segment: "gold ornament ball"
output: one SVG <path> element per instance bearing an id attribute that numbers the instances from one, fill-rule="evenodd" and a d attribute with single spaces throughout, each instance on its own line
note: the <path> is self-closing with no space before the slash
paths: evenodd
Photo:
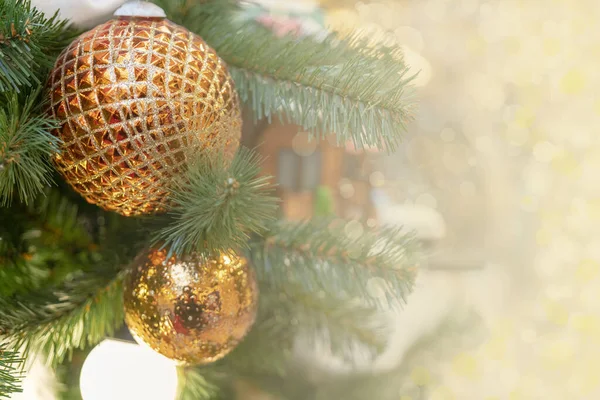
<path id="1" fill-rule="evenodd" d="M 218 360 L 231 351 L 241 340 L 250 329 L 255 319 L 257 309 L 258 289 L 254 274 L 244 257 L 225 253 L 210 258 L 194 255 L 178 258 L 174 256 L 167 258 L 167 251 L 154 249 L 141 256 L 131 270 L 125 282 L 124 291 L 125 320 L 132 334 L 139 343 L 145 344 L 166 357 L 187 364 L 204 364 Z"/>
<path id="2" fill-rule="evenodd" d="M 70 185 L 89 202 L 127 216 L 145 214 L 163 211 L 168 202 L 169 182 L 184 170 L 191 157 L 203 149 L 222 151 L 231 156 L 239 145 L 241 133 L 241 115 L 238 97 L 226 66 L 216 53 L 198 36 L 164 18 L 121 17 L 109 21 L 78 37 L 59 56 L 49 78 L 51 115 L 62 124 L 53 133 L 65 142 L 60 153 L 53 157 L 56 167 Z"/>

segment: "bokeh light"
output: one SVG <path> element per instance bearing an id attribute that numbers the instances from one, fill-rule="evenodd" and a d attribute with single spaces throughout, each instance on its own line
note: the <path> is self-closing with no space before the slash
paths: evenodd
<path id="1" fill-rule="evenodd" d="M 386 192 L 397 204 L 425 206 L 441 212 L 448 232 L 439 244 L 448 251 L 442 258 L 463 260 L 470 253 L 489 274 L 469 274 L 460 272 L 465 263 L 459 260 L 457 272 L 445 272 L 444 296 L 475 311 L 479 322 L 453 335 L 441 330 L 435 340 L 403 361 L 409 378 L 398 396 L 402 399 L 600 399 L 600 185 L 597 178 L 600 171 L 600 105 L 597 90 L 600 77 L 596 70 L 600 59 L 597 22 L 600 16 L 599 1 L 437 0 L 367 1 L 332 12 L 327 23 L 340 32 L 363 27 L 381 43 L 395 43 L 406 47 L 406 61 L 423 75 L 416 81 L 419 110 L 398 153 L 384 158 L 371 176 L 371 184 Z M 435 287 L 431 272 L 419 284 L 422 288 Z M 429 315 L 434 312 L 433 300 L 415 314 Z M 419 299 L 408 298 L 408 309 Z"/>
<path id="2" fill-rule="evenodd" d="M 177 390 L 177 372 L 175 362 L 160 355 L 149 349 L 133 343 L 110 339 L 106 339 L 94 348 L 87 357 L 82 368 L 80 379 L 80 385 L 81 395 L 84 400 L 112 400 L 149 399 L 164 400 L 175 399 Z"/>

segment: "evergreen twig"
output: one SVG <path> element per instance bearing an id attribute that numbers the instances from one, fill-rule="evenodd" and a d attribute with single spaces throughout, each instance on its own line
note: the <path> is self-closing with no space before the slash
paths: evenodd
<path id="1" fill-rule="evenodd" d="M 253 242 L 251 254 L 259 279 L 274 282 L 287 282 L 294 281 L 316 293 L 322 291 L 340 294 L 350 298 L 360 297 L 370 304 L 390 306 L 399 305 L 398 299 L 405 299 L 412 287 L 416 273 L 417 244 L 411 235 L 403 234 L 401 228 L 384 228 L 377 230 L 358 232 L 348 229 L 347 221 L 328 219 L 300 222 L 279 221 L 260 239 Z"/>
<path id="2" fill-rule="evenodd" d="M 231 162 L 223 156 L 211 157 L 207 155 L 199 157 L 198 162 L 190 168 L 185 180 L 175 183 L 171 198 L 173 204 L 167 216 L 170 220 L 167 226 L 158 230 L 154 238 L 156 242 L 161 242 L 176 254 L 205 249 L 227 249 L 246 246 L 250 233 L 256 233 L 264 230 L 267 224 L 274 219 L 278 200 L 272 196 L 272 187 L 269 182 L 270 176 L 259 176 L 261 158 L 248 149 L 241 148 Z"/>
<path id="3" fill-rule="evenodd" d="M 27 207 L 21 204 L 0 211 L 0 217 L 8 224 L 0 226 L 0 236 L 5 246 L 0 246 L 0 259 L 7 261 L 2 267 L 15 284 L 23 281 L 22 271 L 8 271 L 6 267 L 16 260 L 23 262 L 30 268 L 35 267 L 47 274 L 48 279 L 33 282 L 23 291 L 16 287 L 8 287 L 10 296 L 0 296 L 0 333 L 13 347 L 46 354 L 51 364 L 59 363 L 76 348 L 82 348 L 95 343 L 114 331 L 123 321 L 122 288 L 123 273 L 121 266 L 129 262 L 145 243 L 148 234 L 139 227 L 136 220 L 102 212 L 94 207 L 84 212 L 86 207 L 70 201 L 69 196 L 54 189 Z M 23 249 L 31 249 L 32 256 L 25 258 L 21 253 Z M 19 215 L 11 217 L 11 212 Z"/>
<path id="4" fill-rule="evenodd" d="M 67 21 L 58 19 L 58 12 L 49 18 L 32 6 L 30 0 L 0 0 L 0 92 L 14 90 L 19 91 L 21 86 L 31 87 L 43 83 L 45 70 L 52 66 L 55 56 L 67 45 L 74 35 L 74 31 L 68 29 Z"/>
<path id="5" fill-rule="evenodd" d="M 296 325 L 291 323 L 292 317 L 284 313 L 280 313 L 278 308 L 273 308 L 274 304 L 266 297 L 275 298 L 263 290 L 260 297 L 259 315 L 251 330 L 241 343 L 225 358 L 216 365 L 240 375 L 257 374 L 266 374 L 284 377 L 288 375 L 290 364 L 293 354 L 293 347 Z"/>
<path id="6" fill-rule="evenodd" d="M 41 113 L 40 96 L 40 89 L 25 96 L 19 96 L 14 92 L 0 95 L 0 101 L 4 101 L 0 108 L 0 206 L 6 206 L 10 204 L 14 194 L 18 194 L 20 200 L 26 203 L 30 201 L 47 186 L 51 183 L 51 167 L 48 161 L 49 156 L 58 149 L 59 140 L 49 132 L 57 126 L 54 121 Z"/>
<path id="7" fill-rule="evenodd" d="M 0 398 L 9 398 L 13 394 L 22 392 L 20 385 L 22 379 L 21 366 L 23 359 L 14 351 L 10 351 L 0 342 Z"/>
<path id="8" fill-rule="evenodd" d="M 232 397 L 226 395 L 223 383 L 224 379 L 228 380 L 231 384 L 232 377 L 221 373 L 216 369 L 210 367 L 206 368 L 182 367 L 178 367 L 178 383 L 179 383 L 177 399 L 180 400 L 225 400 Z"/>
<path id="9" fill-rule="evenodd" d="M 9 208 L 0 208 L 0 276 L 0 296 L 9 296 L 15 293 L 22 293 L 34 290 L 42 286 L 59 282 L 74 271 L 79 270 L 93 262 L 99 255 L 93 239 L 82 223 L 82 219 L 77 204 L 73 204 L 55 188 L 47 190 L 30 205 L 16 204 Z"/>
<path id="10" fill-rule="evenodd" d="M 0 331 L 13 349 L 23 348 L 26 355 L 30 352 L 45 354 L 51 364 L 55 365 L 71 354 L 72 349 L 81 349 L 98 342 L 108 335 L 113 333 L 121 324 L 123 320 L 122 287 L 122 273 L 112 277 L 88 274 L 65 284 L 60 288 L 40 293 L 32 293 L 22 296 L 14 296 L 8 299 L 0 297 Z"/>
<path id="11" fill-rule="evenodd" d="M 340 356 L 347 360 L 352 361 L 356 358 L 358 349 L 366 349 L 370 355 L 378 355 L 385 347 L 389 328 L 375 309 L 344 299 L 337 298 L 330 294 L 309 292 L 297 285 L 292 291 L 290 285 L 279 299 L 283 303 L 282 297 L 286 297 L 293 318 L 292 322 L 296 324 L 300 334 L 311 343 L 316 345 L 311 348 L 317 348 L 320 343 L 326 345 L 333 354 Z"/>
<path id="12" fill-rule="evenodd" d="M 378 316 L 377 312 L 369 307 L 341 299 L 336 299 L 334 295 L 312 293 L 293 283 L 283 284 L 278 287 L 268 287 L 262 282 L 259 315 L 253 328 L 242 342 L 227 357 L 207 367 L 185 368 L 180 372 L 185 374 L 185 380 L 181 381 L 186 394 L 182 399 L 211 398 L 224 390 L 224 383 L 218 380 L 218 376 L 225 377 L 226 381 L 245 379 L 263 386 L 267 391 L 281 394 L 281 381 L 295 380 L 294 374 L 299 372 L 299 365 L 295 359 L 297 341 L 302 340 L 311 345 L 327 346 L 331 353 L 353 363 L 366 351 L 372 356 L 383 350 L 387 337 L 387 324 Z"/>
<path id="13" fill-rule="evenodd" d="M 170 17 L 197 33 L 212 46 L 228 65 L 241 99 L 254 110 L 256 120 L 275 115 L 282 117 L 284 121 L 300 125 L 305 129 L 321 137 L 335 131 L 340 145 L 351 139 L 358 148 L 369 146 L 394 151 L 412 111 L 409 86 L 411 78 L 403 61 L 400 47 L 374 46 L 357 34 L 347 39 L 339 39 L 333 34 L 322 40 L 312 37 L 279 37 L 254 21 L 244 21 L 236 14 L 240 6 L 230 1 L 201 3 L 179 9 L 180 1 L 175 4 L 162 0 L 157 2 L 165 8 Z"/>
<path id="14" fill-rule="evenodd" d="M 279 333 L 276 342 L 285 343 L 287 337 L 293 337 L 297 340 L 302 340 L 309 344 L 311 348 L 325 348 L 329 352 L 350 362 L 354 362 L 365 354 L 372 357 L 378 354 L 384 349 L 389 331 L 389 327 L 377 310 L 358 301 L 352 301 L 332 293 L 310 291 L 298 284 L 290 282 L 270 288 L 262 300 L 261 307 L 273 310 L 271 318 L 275 319 L 273 323 L 279 325 Z"/>

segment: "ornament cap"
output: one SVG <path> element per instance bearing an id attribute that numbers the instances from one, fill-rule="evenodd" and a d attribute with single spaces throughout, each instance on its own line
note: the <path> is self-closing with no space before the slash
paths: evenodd
<path id="1" fill-rule="evenodd" d="M 136 0 L 134 1 L 129 1 L 124 4 L 120 7 L 114 12 L 114 16 L 121 17 L 135 17 L 158 18 L 165 18 L 166 14 L 163 9 L 155 4 L 149 2 Z"/>

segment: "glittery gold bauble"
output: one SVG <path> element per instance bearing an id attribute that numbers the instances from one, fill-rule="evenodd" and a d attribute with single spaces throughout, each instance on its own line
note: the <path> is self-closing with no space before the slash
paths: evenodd
<path id="1" fill-rule="evenodd" d="M 257 308 L 258 290 L 254 274 L 245 258 L 235 255 L 225 254 L 207 259 L 197 255 L 178 258 L 174 256 L 168 259 L 166 250 L 152 250 L 139 258 L 127 277 L 124 289 L 125 319 L 131 332 L 138 342 L 146 344 L 162 355 L 186 364 L 202 364 L 212 362 L 223 357 L 233 349 L 250 329 L 254 321 Z"/>
<path id="2" fill-rule="evenodd" d="M 184 170 L 189 159 L 203 148 L 232 155 L 238 147 L 241 134 L 241 116 L 238 97 L 226 66 L 216 53 L 198 36 L 164 18 L 122 17 L 107 22 L 80 36 L 66 48 L 58 58 L 49 79 L 52 116 L 62 124 L 54 133 L 65 142 L 61 151 L 54 159 L 57 168 L 71 186 L 89 202 L 124 215 L 136 215 L 163 211 L 168 201 L 169 182 Z"/>

